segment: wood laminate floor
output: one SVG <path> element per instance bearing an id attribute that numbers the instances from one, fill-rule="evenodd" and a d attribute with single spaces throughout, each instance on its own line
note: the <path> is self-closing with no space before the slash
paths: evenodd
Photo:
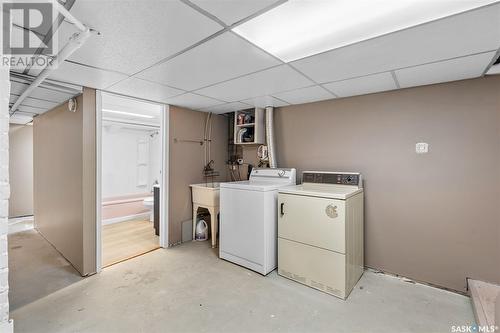
<path id="1" fill-rule="evenodd" d="M 153 224 L 149 221 L 141 220 L 128 221 L 102 226 L 102 266 L 106 267 L 154 250 L 159 248 L 159 237 L 155 235 Z"/>

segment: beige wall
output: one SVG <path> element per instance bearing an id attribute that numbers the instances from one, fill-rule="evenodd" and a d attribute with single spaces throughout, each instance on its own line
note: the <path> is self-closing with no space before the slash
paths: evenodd
<path id="1" fill-rule="evenodd" d="M 25 216 L 33 214 L 33 126 L 12 125 L 9 131 L 9 143 L 10 147 L 9 154 L 10 186 L 11 193 L 9 203 L 9 217 Z"/>
<path id="2" fill-rule="evenodd" d="M 68 111 L 67 103 L 39 116 L 34 119 L 34 202 L 35 224 L 40 233 L 83 275 L 95 272 L 95 198 L 95 115 L 95 90 L 85 89 L 83 94 L 77 98 L 78 110 L 74 113 Z"/>
<path id="3" fill-rule="evenodd" d="M 500 76 L 471 80 L 407 89 L 391 92 L 278 108 L 275 115 L 278 165 L 282 167 L 297 167 L 299 172 L 307 169 L 316 170 L 359 171 L 365 176 L 365 251 L 366 265 L 375 268 L 461 291 L 465 290 L 467 277 L 500 284 Z M 428 154 L 418 156 L 415 152 L 415 142 L 428 142 L 431 148 Z"/>
<path id="4" fill-rule="evenodd" d="M 199 112 L 172 106 L 170 106 L 169 129 L 169 244 L 175 244 L 181 241 L 182 222 L 192 218 L 192 208 L 190 184 L 205 182 L 202 173 L 204 165 L 204 147 L 197 143 L 175 142 L 175 139 L 201 141 L 203 137 L 205 120 L 208 113 Z M 226 171 L 228 132 L 227 117 L 214 115 L 213 119 L 212 142 L 212 158 L 215 162 L 215 168 L 222 175 L 215 180 L 220 181 L 226 181 Z"/>

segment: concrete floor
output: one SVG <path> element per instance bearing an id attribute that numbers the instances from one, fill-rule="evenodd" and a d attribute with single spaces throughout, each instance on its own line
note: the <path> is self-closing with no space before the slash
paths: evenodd
<path id="1" fill-rule="evenodd" d="M 9 290 L 10 310 L 13 311 L 20 307 L 42 298 L 83 279 L 79 273 L 35 230 L 31 230 L 13 233 L 8 235 L 9 275 Z"/>
<path id="2" fill-rule="evenodd" d="M 11 314 L 17 332 L 385 332 L 451 332 L 451 325 L 467 325 L 475 323 L 469 298 L 427 286 L 405 282 L 400 279 L 368 271 L 364 275 L 346 302 L 280 277 L 274 272 L 264 277 L 240 267 L 219 259 L 206 242 L 198 243 L 190 242 L 167 250 L 161 249 L 107 268 L 102 273 L 70 284 L 66 287 L 14 310 Z M 31 279 L 32 285 L 23 287 L 32 290 L 46 286 L 48 275 L 40 279 Z M 14 298 L 23 286 L 19 283 L 13 283 Z"/>

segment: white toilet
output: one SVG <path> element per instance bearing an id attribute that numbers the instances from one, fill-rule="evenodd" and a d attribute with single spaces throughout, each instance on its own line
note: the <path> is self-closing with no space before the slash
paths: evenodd
<path id="1" fill-rule="evenodd" d="M 154 222 L 154 197 L 148 197 L 143 200 L 143 205 L 150 210 L 150 222 Z"/>

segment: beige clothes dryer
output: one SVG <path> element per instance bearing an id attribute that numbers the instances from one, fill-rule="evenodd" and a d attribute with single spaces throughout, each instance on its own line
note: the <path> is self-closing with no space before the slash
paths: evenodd
<path id="1" fill-rule="evenodd" d="M 361 175 L 357 173 L 317 172 L 306 171 L 303 175 L 303 184 L 279 189 L 278 199 L 278 273 L 283 276 L 338 297 L 345 299 L 362 275 L 364 263 L 363 254 L 363 192 Z"/>

